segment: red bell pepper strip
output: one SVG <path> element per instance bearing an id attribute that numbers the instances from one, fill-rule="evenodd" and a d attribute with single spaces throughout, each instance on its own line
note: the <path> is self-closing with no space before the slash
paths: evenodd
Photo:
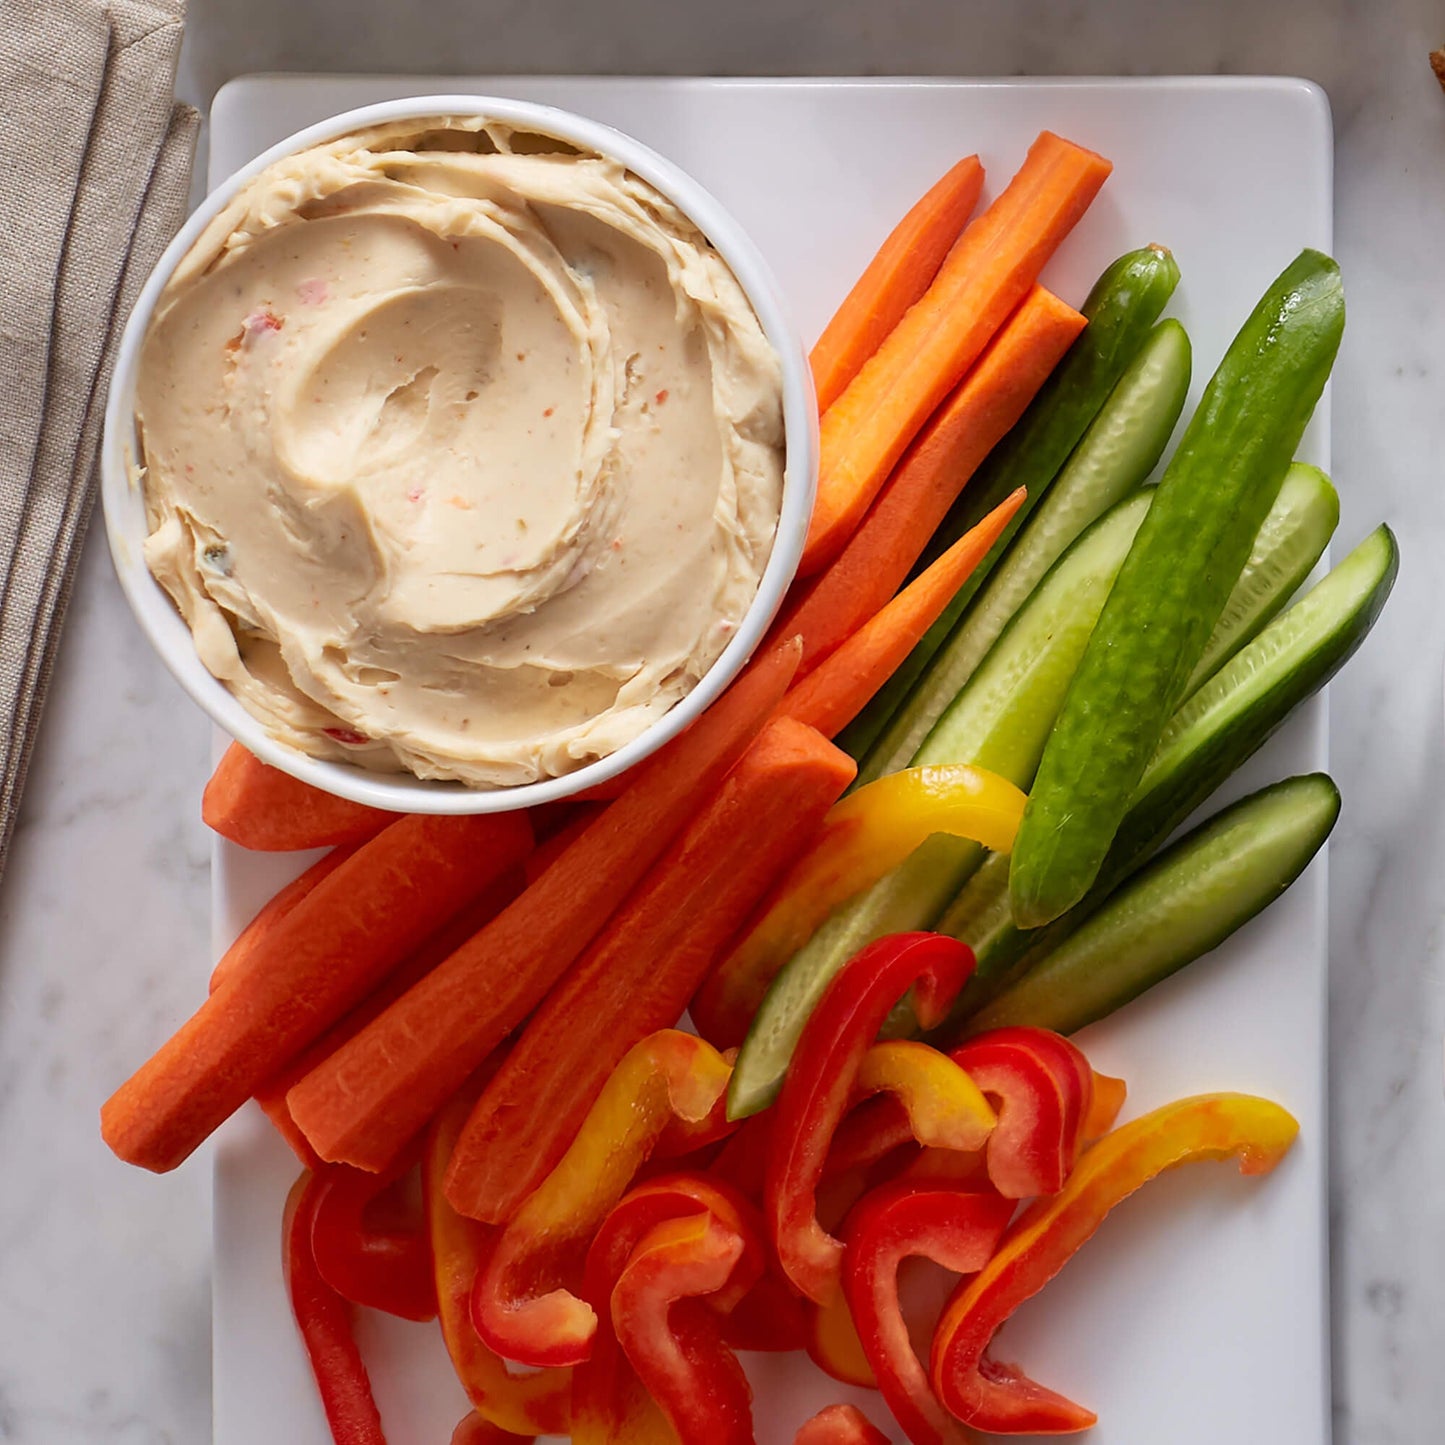
<path id="1" fill-rule="evenodd" d="M 324 1280 L 350 1303 L 373 1308 L 413 1321 L 429 1321 L 437 1316 L 437 1297 L 426 1227 L 397 1196 L 413 1161 L 406 1157 L 384 1174 L 374 1175 L 345 1166 L 325 1166 L 317 1171 L 312 1244 L 316 1265 Z M 395 1220 L 376 1218 L 387 1201 L 398 1205 Z"/>
<path id="2" fill-rule="evenodd" d="M 606 1217 L 588 1252 L 581 1294 L 599 1315 L 589 1359 L 575 1368 L 572 1429 L 574 1445 L 624 1445 L 655 1436 L 674 1443 L 675 1433 L 635 1374 L 613 1330 L 611 1296 L 635 1249 L 654 1227 L 669 1220 L 712 1215 L 743 1240 L 743 1253 L 726 1288 L 711 1296 L 707 1303 L 720 1313 L 717 1324 L 724 1342 L 732 1348 L 758 1348 L 765 1312 L 790 1303 L 798 1336 L 802 1332 L 798 1303 L 787 1296 L 777 1299 L 769 1292 L 760 1216 L 747 1200 L 721 1181 L 693 1175 L 677 1174 L 653 1178 L 631 1190 Z M 752 1303 L 757 1317 L 745 1321 L 740 1332 L 738 1318 Z M 782 1349 L 795 1347 L 796 1338 L 770 1345 Z"/>
<path id="3" fill-rule="evenodd" d="M 1055 1193 L 1061 1188 L 1075 1162 L 1092 1099 L 1092 1071 L 1079 1049 L 1062 1036 L 1035 1027 L 1010 1027 L 979 1034 L 951 1052 L 952 1061 L 965 1069 L 998 1110 L 998 1124 L 985 1145 L 988 1174 L 995 1189 L 1007 1198 L 1020 1199 Z"/>
<path id="4" fill-rule="evenodd" d="M 794 1445 L 889 1445 L 888 1437 L 868 1420 L 857 1407 L 850 1404 L 835 1404 L 824 1408 L 801 1426 L 794 1438 Z"/>
<path id="5" fill-rule="evenodd" d="M 828 1303 L 838 1292 L 843 1246 L 822 1229 L 816 1214 L 816 1190 L 822 1175 L 832 1135 L 847 1110 L 863 1060 L 894 1004 L 912 987 L 920 1018 L 940 1019 L 973 969 L 974 954 L 957 940 L 930 933 L 907 933 L 882 938 L 864 948 L 843 966 L 806 1022 L 778 1098 L 765 1180 L 765 1215 L 780 1264 L 793 1285 L 816 1303 Z"/>
<path id="6" fill-rule="evenodd" d="M 862 1388 L 877 1389 L 877 1380 L 865 1353 L 846 1299 L 841 1295 L 824 1307 L 808 1303 L 805 1307 L 808 1323 L 806 1350 L 810 1358 L 823 1372 L 839 1382 Z"/>
<path id="7" fill-rule="evenodd" d="M 428 1222 L 440 1326 L 455 1371 L 474 1408 L 474 1414 L 498 1430 L 524 1437 L 568 1434 L 571 1418 L 572 1371 L 558 1368 L 513 1376 L 504 1360 L 487 1348 L 473 1328 L 470 1315 L 471 1295 L 499 1232 L 455 1213 L 444 1196 L 443 1183 L 451 1150 L 474 1102 L 473 1092 L 466 1090 L 444 1108 L 427 1132 L 422 1159 L 423 1202 Z"/>
<path id="8" fill-rule="evenodd" d="M 896 1184 L 868 1194 L 849 1218 L 843 1289 L 865 1353 L 886 1403 L 913 1445 L 962 1445 L 970 1438 L 933 1395 L 925 1368 L 915 1353 L 899 1299 L 898 1272 L 903 1259 L 921 1254 L 955 1273 L 970 1274 L 984 1267 L 1008 1224 L 1014 1205 L 998 1194 Z"/>
<path id="9" fill-rule="evenodd" d="M 770 1151 L 774 1111 L 768 1110 L 745 1119 L 727 1139 L 709 1171 L 715 1177 L 721 1179 L 761 1207 L 767 1159 Z"/>
<path id="10" fill-rule="evenodd" d="M 749 1384 L 733 1352 L 724 1344 L 717 1315 L 701 1298 L 727 1288 L 746 1249 L 743 1238 L 710 1212 L 665 1221 L 655 1226 L 639 1241 L 610 1296 L 613 1327 L 627 1358 L 684 1445 L 755 1445 Z"/>
<path id="11" fill-rule="evenodd" d="M 598 1319 L 592 1306 L 577 1296 L 589 1241 L 667 1130 L 675 1140 L 679 1124 L 696 1123 L 700 1145 L 718 1118 L 716 1107 L 730 1076 L 730 1065 L 702 1039 L 674 1030 L 661 1030 L 634 1046 L 610 1076 L 565 1155 L 504 1228 L 472 1295 L 472 1319 L 482 1340 L 500 1356 L 528 1365 L 571 1365 L 587 1358 Z"/>
<path id="12" fill-rule="evenodd" d="M 292 1187 L 286 1203 L 282 1224 L 283 1270 L 292 1308 L 316 1381 L 321 1401 L 335 1445 L 385 1445 L 385 1438 L 366 1369 L 352 1330 L 349 1305 L 323 1280 L 317 1268 L 311 1247 L 318 1190 L 316 1177 L 304 1172 Z"/>
<path id="13" fill-rule="evenodd" d="M 1289 1149 L 1298 1132 L 1298 1124 L 1280 1105 L 1243 1094 L 1214 1094 L 1189 1098 L 1164 1106 L 1115 1130 L 1085 1152 L 1061 1191 L 1027 1209 L 984 1269 L 957 1290 L 944 1308 L 932 1345 L 931 1375 L 939 1399 L 957 1418 L 979 1429 L 1002 1434 L 1069 1433 L 1089 1428 L 1096 1420 L 1094 1413 L 1033 1382 L 1015 1367 L 994 1361 L 985 1353 L 996 1330 L 1022 1302 L 1039 1292 L 1094 1232 L 1113 1207 L 1159 1173 L 1190 1161 L 1238 1156 L 1242 1174 L 1268 1173 Z"/>

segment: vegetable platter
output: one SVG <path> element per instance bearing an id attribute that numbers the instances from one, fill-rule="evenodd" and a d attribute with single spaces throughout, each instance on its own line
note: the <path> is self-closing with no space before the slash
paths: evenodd
<path id="1" fill-rule="evenodd" d="M 1307 570 L 1334 527 L 1328 484 L 1308 469 L 1328 468 L 1327 400 L 1313 407 L 1338 334 L 1318 341 L 1307 397 L 1276 397 L 1260 424 L 1275 429 L 1279 464 L 1300 463 L 1275 493 L 1232 506 L 1233 526 L 1167 498 L 1171 473 L 1151 506 L 1136 499 L 1171 429 L 1181 453 L 1198 454 L 1182 424 L 1205 397 L 1203 411 L 1223 415 L 1230 404 L 1204 386 L 1263 295 L 1283 273 L 1273 311 L 1257 315 L 1260 335 L 1298 334 L 1292 315 L 1313 284 L 1330 293 L 1333 271 L 1305 248 L 1328 252 L 1331 220 L 1329 113 L 1321 94 L 1299 81 L 1030 82 L 467 80 L 427 84 L 439 93 L 467 90 L 556 102 L 628 130 L 689 168 L 753 234 L 811 340 L 822 328 L 890 230 L 936 179 L 976 151 L 988 171 L 980 212 L 1049 130 L 1112 161 L 1108 182 L 1044 268 L 1041 283 L 1067 305 L 1083 307 L 1091 286 L 1117 258 L 1166 245 L 1180 274 L 1177 286 L 1162 289 L 1183 333 L 1151 331 L 1152 353 L 1102 390 L 1135 408 L 1122 422 L 1125 461 L 1115 449 L 1069 482 L 1102 519 L 1064 554 L 1081 527 L 1062 524 L 1033 488 L 1020 548 L 1037 553 L 1011 602 L 990 579 L 964 618 L 997 612 L 996 635 L 970 645 L 992 661 L 1011 645 L 1031 658 L 1022 615 L 1069 567 L 1106 580 L 1094 605 L 1057 597 L 1055 621 L 1104 607 L 1097 633 L 1114 627 L 1104 601 L 1116 570 L 1119 595 L 1182 607 L 1178 628 L 1144 656 L 1139 674 L 1110 676 L 1109 657 L 1084 657 L 1067 670 L 1090 697 L 1112 697 L 1128 723 L 1102 727 L 1070 693 L 1047 744 L 1007 878 L 953 843 L 956 876 L 941 904 L 976 912 L 971 928 L 1002 898 L 1016 917 L 1060 932 L 1038 966 L 1057 977 L 1045 995 L 1097 1075 L 1082 1097 L 1105 1115 L 1088 1131 L 1081 1115 L 1069 1138 L 1107 1131 L 1113 1077 L 1129 1085 L 1121 1122 L 1190 1096 L 1236 1090 L 1275 1105 L 1221 1101 L 1124 1123 L 1050 1187 L 1018 1186 L 1054 1199 L 1001 1248 L 1027 1248 L 1030 1229 L 1049 1253 L 1050 1209 L 1065 1213 L 1089 1190 L 1108 1192 L 1112 1152 L 1147 1173 L 1192 1131 L 1198 1147 L 1243 1155 L 1266 1179 L 1243 1178 L 1232 1166 L 1194 1167 L 1152 1184 L 1108 1220 L 1039 1297 L 1024 1304 L 993 1347 L 1006 1360 L 1078 1406 L 1048 1403 L 1014 1417 L 1014 1427 L 1080 1428 L 1097 1412 L 1092 1438 L 1118 1445 L 1164 1439 L 1314 1442 L 1327 1437 L 1323 856 L 1315 856 L 1338 805 L 1323 779 L 1326 760 L 1323 703 L 1305 698 L 1355 646 L 1388 588 L 1395 556 L 1385 533 L 1363 544 L 1311 614 L 1236 594 L 1217 566 L 1191 572 L 1181 546 L 1212 525 L 1236 575 L 1265 512 L 1297 540 L 1267 564 L 1278 592 L 1292 567 Z M 319 1445 L 330 1437 L 290 1314 L 278 1235 L 296 1163 L 252 1105 L 222 1128 L 217 1151 L 215 1321 L 216 1441 L 228 1445 L 269 1437 Z M 1109 1012 L 1139 986 L 1139 979 L 1102 1000 L 1095 987 L 1100 962 L 1160 949 L 1111 901 L 1079 927 L 1068 921 L 1100 870 L 1105 880 L 1134 828 L 1139 854 L 1158 845 L 1198 800 L 1188 781 L 1213 746 L 1210 804 L 1251 797 L 1124 884 L 1157 910 L 1194 888 L 1185 922 L 1158 929 L 1172 940 L 1191 930 L 1193 953 L 1232 932 L 1220 949 L 1116 1013 Z M 817 1065 L 810 1078 L 852 1077 L 887 1089 L 923 1045 L 881 1045 L 843 1067 L 838 990 L 827 993 L 798 1040 L 808 989 L 779 979 L 742 1046 L 727 1097 L 735 1116 L 769 1105 L 792 1055 Z M 389 1440 L 447 1440 L 467 1405 L 435 1330 L 364 1311 L 358 1331 Z M 418 83 L 386 79 L 265 78 L 228 87 L 213 112 L 212 174 L 221 176 L 283 134 L 321 116 L 376 99 L 416 92 Z M 630 1255 L 623 1248 L 611 1301 L 619 1340 L 640 1374 L 657 1331 L 640 1326 L 680 1258 L 710 1291 L 732 1277 L 709 1248 L 727 1234 L 716 1205 L 705 1237 L 657 1226 Z M 805 1420 L 830 1403 L 854 1402 L 886 1439 L 906 1438 L 876 1393 L 831 1381 L 801 1354 L 749 1354 L 754 1424 L 762 1445 L 791 1441 Z M 945 980 L 958 965 L 957 945 L 880 944 L 845 967 L 880 1022 L 913 981 L 910 1004 L 894 1009 L 885 1034 L 936 1024 L 948 1013 Z M 937 1389 L 955 1414 L 1000 1427 L 993 1376 L 979 1375 L 970 1336 L 1008 1315 L 986 1271 L 946 1312 L 933 1346 Z M 768 1219 L 793 1284 L 828 1295 L 829 1254 L 806 1231 L 788 1233 L 789 1178 L 807 1176 L 809 1130 L 801 1123 L 829 1107 L 824 1085 L 807 1098 L 789 1075 L 774 1117 L 798 1124 L 784 1162 L 769 1164 Z M 310 856 L 258 854 L 217 845 L 216 934 L 219 951 Z M 824 422 L 824 489 L 807 560 L 816 570 L 834 558 L 868 504 L 867 477 L 855 492 L 829 491 L 829 421 Z M 1016 979 L 1022 948 L 1005 936 L 977 1018 L 1015 1026 L 1040 1020 Z M 854 723 L 864 779 L 880 745 L 909 761 L 898 712 Z M 999 778 L 972 794 L 958 832 L 1003 849 L 979 817 L 1023 795 Z M 336 1120 L 336 1148 L 384 1151 L 387 1128 L 407 1133 L 404 1120 L 360 1127 Z M 773 776 L 797 780 L 785 746 L 756 759 L 748 798 L 772 796 Z M 582 1217 L 580 1198 L 514 1185 L 535 1217 Z M 698 1048 L 658 1034 L 651 1067 L 679 1069 L 695 1083 Z M 897 1215 L 849 1224 L 860 1241 L 944 1226 Z M 866 1248 L 850 1242 L 844 1286 L 863 1335 L 860 1294 L 867 1292 Z M 819 752 L 811 790 L 792 782 L 810 807 L 846 782 Z M 521 1315 L 471 1316 L 494 1343 L 522 1342 Z M 316 1092 L 297 1115 L 316 1138 L 331 1128 L 328 1102 Z M 1219 454 L 1194 465 L 1228 468 L 1241 450 L 1221 422 L 1212 433 Z M 316 1199 L 293 1196 L 291 1238 L 301 1239 Z M 1240 636 L 1217 646 L 1205 641 L 1223 610 Z M 1234 678 L 1212 705 L 1192 674 Z M 292 1257 L 292 1288 L 305 1298 L 310 1251 Z M 953 1239 L 983 1239 L 989 1222 L 952 1220 Z M 597 1097 L 600 1112 L 627 1068 L 641 1068 L 631 1054 Z M 1304 867 L 1304 874 L 1253 921 L 1233 929 Z M 1288 720 L 1267 716 L 1270 700 L 1295 690 Z M 979 1147 L 962 1103 L 957 1148 Z M 508 1189 L 480 1167 L 479 1199 Z M 542 1332 L 565 1364 L 567 1328 Z M 866 459 L 881 482 L 896 456 Z M 509 1247 L 487 1268 L 505 1281 Z M 515 1102 L 531 1103 L 509 1061 Z M 871 414 L 853 420 L 854 440 L 871 428 Z M 1216 593 L 1203 623 L 1194 603 Z M 1336 562 L 1361 539 L 1340 538 Z M 713 1382 L 721 1401 L 730 1387 L 722 1374 Z M 1039 638 L 1059 631 L 1046 615 Z"/>

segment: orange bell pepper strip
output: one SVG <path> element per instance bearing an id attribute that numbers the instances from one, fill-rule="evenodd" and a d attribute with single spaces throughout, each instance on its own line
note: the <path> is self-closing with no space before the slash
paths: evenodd
<path id="1" fill-rule="evenodd" d="M 912 768 L 880 778 L 843 799 L 830 810 L 814 843 L 790 870 L 759 917 L 710 976 L 692 1002 L 692 1016 L 702 1034 L 719 1047 L 739 1046 L 774 976 L 835 909 L 891 872 L 934 833 L 947 833 L 979 842 L 995 852 L 1009 852 L 1027 799 L 1019 789 L 1002 777 L 969 764 Z"/>
<path id="2" fill-rule="evenodd" d="M 422 1159 L 423 1206 L 428 1220 L 440 1328 L 455 1371 L 474 1409 L 469 1419 L 483 1420 L 497 1431 L 524 1438 L 568 1434 L 571 1416 L 572 1371 L 562 1368 L 512 1375 L 505 1362 L 482 1342 L 470 1319 L 471 1295 L 490 1255 L 500 1231 L 459 1215 L 446 1200 L 443 1185 L 451 1151 L 475 1100 L 471 1092 L 463 1091 L 444 1108 L 427 1132 Z"/>
<path id="3" fill-rule="evenodd" d="M 369 1378 L 352 1330 L 349 1304 L 327 1284 L 316 1267 L 312 1239 L 319 1189 L 317 1177 L 304 1172 L 292 1187 L 285 1206 L 282 1227 L 282 1253 L 284 1277 L 293 1312 L 308 1357 L 324 1411 L 335 1445 L 387 1445 Z"/>
<path id="4" fill-rule="evenodd" d="M 852 1314 L 844 1297 L 840 1295 L 824 1307 L 810 1303 L 805 1306 L 808 1324 L 805 1348 L 810 1358 L 823 1372 L 839 1382 L 860 1388 L 877 1389 L 877 1381 L 859 1338 Z"/>
<path id="5" fill-rule="evenodd" d="M 832 1137 L 854 1094 L 874 1037 L 897 1000 L 912 987 L 920 1014 L 940 1018 L 973 969 L 974 956 L 964 944 L 938 934 L 908 933 L 880 938 L 852 957 L 832 980 L 804 1027 L 777 1101 L 765 1179 L 764 1212 L 780 1266 L 796 1288 L 815 1303 L 827 1304 L 838 1294 L 843 1247 L 818 1222 L 816 1195 Z M 993 1124 L 992 1111 L 963 1072 L 927 1045 L 908 1045 L 942 1061 L 937 1070 L 920 1055 L 908 1055 L 946 1091 L 929 1126 L 956 1148 L 978 1147 Z M 906 1057 L 890 1044 L 890 1060 Z"/>
<path id="6" fill-rule="evenodd" d="M 823 1409 L 803 1424 L 795 1435 L 793 1445 L 889 1445 L 889 1437 L 870 1422 L 857 1407 L 850 1404 L 834 1404 Z"/>
<path id="7" fill-rule="evenodd" d="M 952 1061 L 965 1070 L 998 1110 L 998 1124 L 985 1145 L 988 1176 L 994 1188 L 1008 1199 L 1024 1199 L 1058 1192 L 1074 1165 L 1092 1102 L 1093 1072 L 1081 1051 L 1064 1037 L 1040 1028 L 1010 1027 L 979 1034 L 951 1052 Z"/>
<path id="8" fill-rule="evenodd" d="M 665 1133 L 676 1142 L 679 1130 L 697 1124 L 696 1146 L 707 1142 L 705 1131 L 728 1127 L 717 1106 L 732 1073 L 729 1063 L 701 1038 L 675 1030 L 659 1030 L 634 1046 L 609 1077 L 565 1155 L 504 1228 L 472 1295 L 472 1319 L 482 1340 L 500 1356 L 531 1366 L 573 1365 L 587 1358 L 598 1319 L 592 1306 L 577 1296 L 590 1240 Z"/>
<path id="9" fill-rule="evenodd" d="M 475 1412 L 470 1412 L 454 1428 L 449 1445 L 513 1445 L 517 1442 L 534 1442 L 536 1437 L 531 1435 L 523 1436 L 499 1428 Z"/>
<path id="10" fill-rule="evenodd" d="M 745 1239 L 710 1212 L 667 1220 L 654 1226 L 637 1245 L 611 1293 L 612 1326 L 632 1367 L 674 1429 L 682 1445 L 755 1445 L 749 1384 L 735 1355 L 723 1341 L 718 1315 L 701 1298 L 737 1285 L 735 1275 L 748 1250 Z"/>
<path id="11" fill-rule="evenodd" d="M 1092 1088 L 1090 1106 L 1082 1124 L 1081 1148 L 1104 1136 L 1112 1129 L 1127 1097 L 1127 1085 L 1123 1079 L 1102 1074 L 1091 1069 Z"/>
<path id="12" fill-rule="evenodd" d="M 844 1291 L 864 1351 L 884 1398 L 912 1445 L 965 1445 L 971 1438 L 934 1397 L 925 1367 L 915 1353 L 899 1298 L 898 1274 L 901 1263 L 910 1256 L 924 1256 L 957 1274 L 969 1274 L 984 1267 L 1008 1224 L 1015 1205 L 993 1192 L 982 1193 L 899 1183 L 871 1192 L 855 1209 L 848 1222 Z"/>
<path id="13" fill-rule="evenodd" d="M 1238 1157 L 1243 1174 L 1264 1174 L 1275 1168 L 1299 1132 L 1296 1120 L 1278 1104 L 1244 1094 L 1212 1094 L 1188 1098 L 1162 1107 L 1111 1132 L 1085 1152 L 1061 1191 L 1027 1209 L 982 1270 L 958 1289 L 946 1305 L 933 1338 L 930 1375 L 939 1400 L 956 1418 L 978 1429 L 1001 1434 L 1073 1433 L 1095 1424 L 1095 1414 L 986 1355 L 994 1333 L 1020 1304 L 1040 1291 L 1099 1226 L 1114 1206 L 1161 1172 L 1192 1161 Z"/>

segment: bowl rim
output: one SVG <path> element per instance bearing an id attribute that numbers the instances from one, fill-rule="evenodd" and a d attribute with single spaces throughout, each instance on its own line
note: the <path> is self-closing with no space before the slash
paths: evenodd
<path id="1" fill-rule="evenodd" d="M 109 549 L 124 596 L 153 648 L 189 697 L 223 730 L 264 762 L 330 794 L 389 811 L 454 815 L 511 811 L 541 803 L 558 802 L 612 780 L 656 751 L 696 720 L 732 681 L 767 634 L 798 568 L 816 489 L 818 430 L 816 400 L 806 351 L 770 266 L 740 223 L 688 172 L 642 142 L 606 124 L 555 106 L 477 94 L 409 96 L 351 109 L 305 127 L 272 146 L 214 187 L 167 246 L 137 298 L 120 340 L 108 394 L 101 451 L 100 489 Z M 354 764 L 311 757 L 272 737 L 200 660 L 190 630 L 141 557 L 146 532 L 144 502 L 131 470 L 136 453 L 134 397 L 141 345 L 162 289 L 201 233 L 244 186 L 276 160 L 358 130 L 393 121 L 476 117 L 549 136 L 618 161 L 668 198 L 698 229 L 732 270 L 781 362 L 784 423 L 784 479 L 780 513 L 770 555 L 751 603 L 731 640 L 692 690 L 634 739 L 610 754 L 561 777 L 496 789 L 474 788 L 456 781 L 420 779 L 409 773 L 370 772 Z"/>

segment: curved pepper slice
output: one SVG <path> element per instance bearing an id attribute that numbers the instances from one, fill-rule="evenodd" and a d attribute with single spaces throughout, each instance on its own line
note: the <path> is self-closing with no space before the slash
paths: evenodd
<path id="1" fill-rule="evenodd" d="M 676 1434 L 629 1364 L 613 1329 L 611 1315 L 611 1294 L 634 1249 L 654 1226 L 671 1218 L 699 1216 L 718 1206 L 731 1218 L 735 1196 L 725 1188 L 699 1184 L 694 1176 L 668 1176 L 651 1179 L 629 1191 L 610 1212 L 591 1242 L 584 1269 L 582 1295 L 598 1317 L 589 1358 L 574 1369 L 572 1445 L 676 1445 Z"/>
<path id="2" fill-rule="evenodd" d="M 292 1187 L 285 1206 L 282 1229 L 283 1270 L 292 1308 L 316 1381 L 321 1401 L 335 1445 L 386 1445 L 370 1382 L 351 1327 L 349 1304 L 326 1283 L 317 1268 L 311 1245 L 319 1188 L 316 1176 L 304 1172 Z"/>
<path id="3" fill-rule="evenodd" d="M 470 1315 L 472 1293 L 491 1253 L 499 1231 L 458 1214 L 445 1199 L 444 1182 L 451 1152 L 475 1100 L 463 1092 L 440 1113 L 426 1135 L 422 1161 L 423 1202 L 428 1221 L 439 1321 L 452 1365 L 475 1410 L 472 1419 L 480 1417 L 497 1430 L 525 1437 L 568 1434 L 571 1415 L 571 1371 L 557 1368 L 513 1376 L 504 1361 L 484 1344 L 473 1326 Z"/>
<path id="4" fill-rule="evenodd" d="M 535 1442 L 535 1436 L 514 1434 L 498 1427 L 475 1412 L 471 1412 L 458 1423 L 451 1436 L 450 1445 L 509 1445 L 513 1442 Z"/>
<path id="5" fill-rule="evenodd" d="M 653 1227 L 636 1246 L 611 1295 L 613 1329 L 631 1365 L 672 1426 L 682 1445 L 754 1445 L 750 1387 L 735 1354 L 723 1343 L 718 1315 L 699 1298 L 728 1288 L 747 1248 L 744 1239 L 710 1212 L 668 1220 Z"/>
<path id="6" fill-rule="evenodd" d="M 1026 799 L 1020 790 L 1001 776 L 967 764 L 904 769 L 862 787 L 830 809 L 816 840 L 785 877 L 766 909 L 706 982 L 692 1003 L 692 1016 L 700 1031 L 720 1047 L 739 1045 L 775 975 L 839 905 L 868 888 L 900 864 L 930 836 L 943 832 L 977 841 L 998 853 L 1010 851 Z"/>
<path id="7" fill-rule="evenodd" d="M 504 1228 L 472 1295 L 472 1320 L 483 1341 L 500 1356 L 531 1366 L 573 1365 L 587 1358 L 596 1326 L 595 1310 L 573 1292 L 580 1284 L 589 1241 L 664 1133 L 688 1122 L 712 1128 L 721 1115 L 714 1109 L 729 1083 L 730 1066 L 707 1042 L 676 1030 L 662 1030 L 635 1044 L 609 1077 L 568 1151 Z"/>
<path id="8" fill-rule="evenodd" d="M 1007 1226 L 1015 1206 L 997 1194 L 896 1184 L 870 1193 L 850 1215 L 843 1288 L 864 1349 L 886 1403 L 913 1445 L 963 1445 L 969 1437 L 933 1395 L 926 1369 L 915 1353 L 898 1295 L 898 1272 L 904 1258 L 923 1255 L 955 1273 L 968 1275 L 984 1267 Z"/>
<path id="9" fill-rule="evenodd" d="M 801 1426 L 794 1438 L 794 1445 L 889 1445 L 888 1437 L 868 1420 L 857 1407 L 849 1404 L 836 1404 L 824 1408 Z"/>
<path id="10" fill-rule="evenodd" d="M 857 1076 L 877 1032 L 898 999 L 912 987 L 919 1012 L 940 1018 L 971 972 L 975 957 L 965 945 L 936 933 L 908 933 L 881 938 L 854 955 L 835 977 L 805 1024 L 777 1101 L 765 1179 L 765 1214 L 776 1253 L 784 1273 L 805 1296 L 824 1305 L 838 1292 L 843 1246 L 823 1229 L 817 1217 L 816 1191 L 823 1172 L 831 1139 L 853 1095 Z"/>
<path id="11" fill-rule="evenodd" d="M 979 1034 L 951 1052 L 950 1058 L 967 1072 L 998 1109 L 998 1125 L 986 1143 L 988 1176 L 998 1193 L 1015 1200 L 1058 1192 L 1075 1163 L 1092 1100 L 1093 1073 L 1083 1054 L 1069 1040 L 1041 1028 L 1010 1027 Z"/>
<path id="12" fill-rule="evenodd" d="M 1263 1099 L 1237 1094 L 1212 1094 L 1180 1100 L 1128 1123 L 1103 1138 L 1083 1155 L 1061 1192 L 1026 1211 L 987 1265 L 957 1291 L 944 1308 L 932 1345 L 931 1375 L 939 1399 L 955 1416 L 978 1429 L 1003 1434 L 1070 1433 L 1088 1428 L 1097 1419 L 1092 1412 L 1033 1382 L 1014 1367 L 990 1359 L 985 1352 L 996 1330 L 1022 1302 L 1039 1292 L 1098 1227 L 1113 1207 L 1159 1173 L 1187 1162 L 1238 1156 L 1242 1174 L 1266 1173 L 1278 1163 L 1298 1135 L 1298 1123 L 1281 1107 Z"/>
<path id="13" fill-rule="evenodd" d="M 312 1245 L 316 1264 L 324 1280 L 348 1301 L 414 1321 L 429 1321 L 437 1316 L 437 1301 L 430 1250 L 424 1223 L 399 1210 L 397 1218 L 378 1222 L 374 1215 L 409 1170 L 412 1161 L 410 1157 L 379 1176 L 342 1165 L 324 1166 L 316 1171 Z"/>

